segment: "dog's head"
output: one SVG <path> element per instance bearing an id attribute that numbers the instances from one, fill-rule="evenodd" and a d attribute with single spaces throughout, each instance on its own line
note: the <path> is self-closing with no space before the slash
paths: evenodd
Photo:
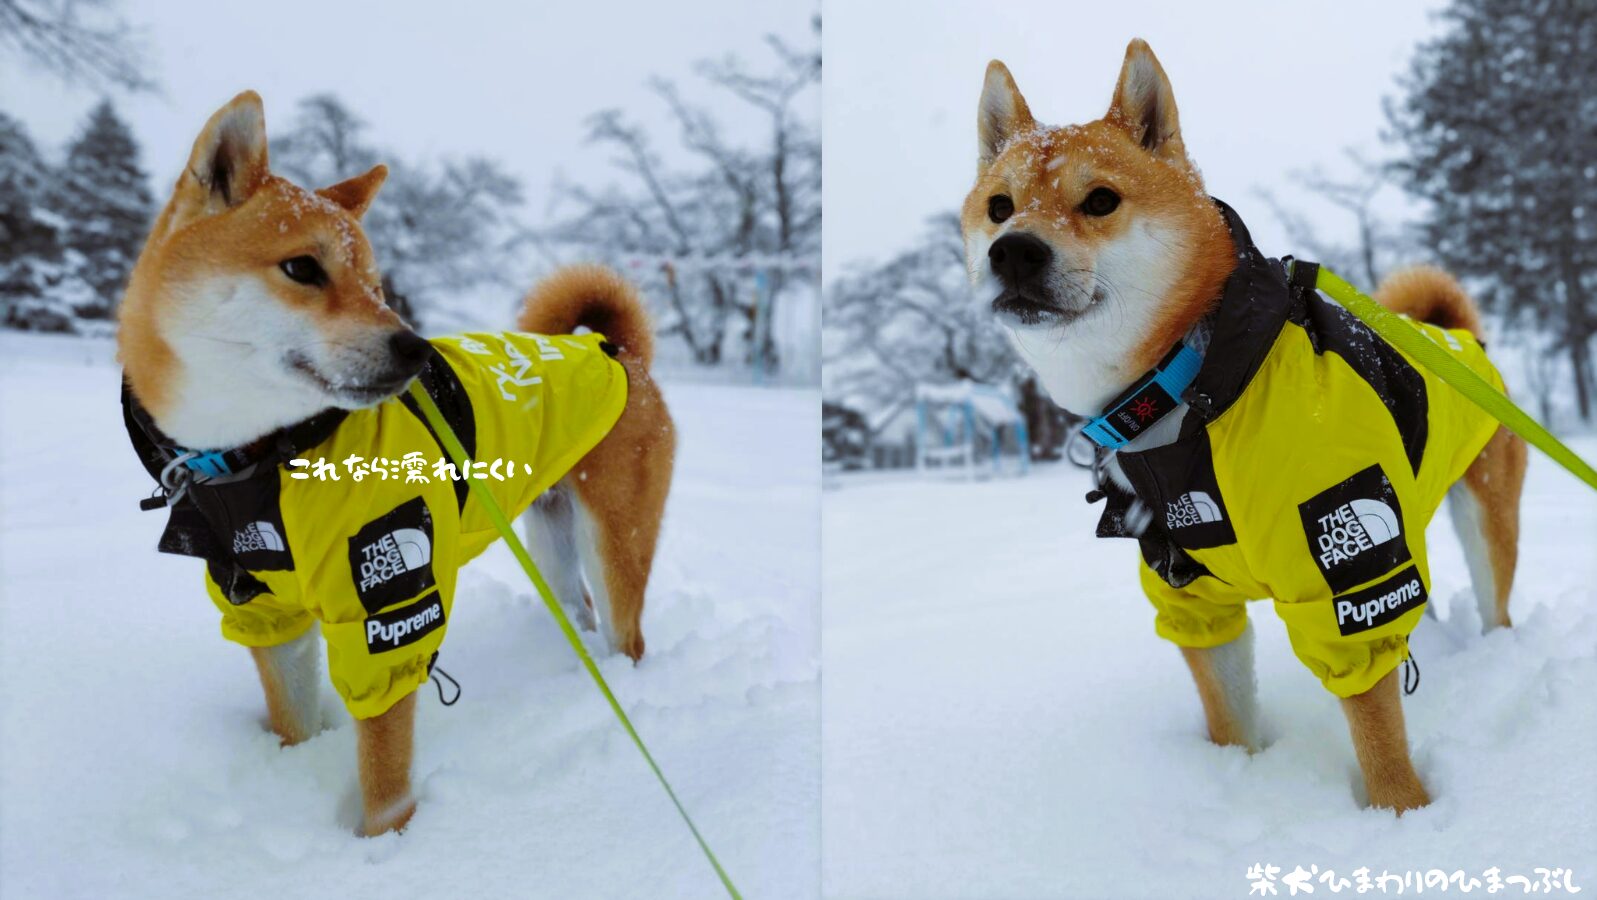
<path id="1" fill-rule="evenodd" d="M 1152 366 L 1213 302 L 1233 264 L 1229 235 L 1184 147 L 1171 85 L 1148 45 L 1137 39 L 1129 45 L 1109 110 L 1103 118 L 1081 125 L 1051 127 L 1038 124 L 1004 64 L 994 60 L 988 67 L 978 109 L 978 175 L 960 213 L 969 273 L 980 303 L 989 304 L 1022 356 L 1038 373 L 1056 403 L 1078 412 L 1092 413 Z"/>
<path id="2" fill-rule="evenodd" d="M 387 175 L 385 166 L 313 193 L 269 172 L 263 106 L 257 94 L 245 91 L 213 115 L 195 141 L 190 158 L 136 265 L 120 311 L 119 348 L 132 388 L 163 430 L 186 446 L 209 448 L 239 444 L 332 406 L 352 408 L 373 404 L 398 392 L 424 365 L 429 347 L 385 303 L 376 262 L 360 221 Z"/>

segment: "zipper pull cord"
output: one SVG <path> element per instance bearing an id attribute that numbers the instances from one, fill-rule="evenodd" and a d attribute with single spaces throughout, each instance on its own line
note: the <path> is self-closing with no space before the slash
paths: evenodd
<path id="1" fill-rule="evenodd" d="M 1420 682 L 1420 670 L 1417 660 L 1405 642 L 1405 646 L 1408 651 L 1403 663 L 1403 690 L 1405 695 L 1412 695 L 1418 689 Z M 1409 678 L 1412 673 L 1412 679 Z"/>
<path id="2" fill-rule="evenodd" d="M 453 706 L 460 699 L 462 692 L 461 684 L 435 663 L 438 655 L 436 651 L 429 661 L 428 670 L 428 676 L 437 689 L 441 704 L 446 707 Z M 448 681 L 454 688 L 453 698 L 445 699 L 444 679 Z"/>

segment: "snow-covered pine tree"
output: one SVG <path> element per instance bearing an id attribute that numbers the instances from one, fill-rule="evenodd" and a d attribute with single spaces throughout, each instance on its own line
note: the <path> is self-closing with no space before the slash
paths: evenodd
<path id="1" fill-rule="evenodd" d="M 108 99 L 101 101 L 91 112 L 82 130 L 69 146 L 61 171 L 56 199 L 56 211 L 66 222 L 66 245 L 76 275 L 92 289 L 78 304 L 75 313 L 84 320 L 109 320 L 120 297 L 153 218 L 154 206 L 146 174 L 139 165 L 137 142 Z"/>
<path id="2" fill-rule="evenodd" d="M 51 193 L 56 175 L 40 154 L 20 121 L 0 112 L 0 326 L 27 330 L 72 331 L 73 313 L 68 305 L 60 301 L 57 289 L 62 278 L 64 221 L 46 209 L 46 199 Z"/>
<path id="3" fill-rule="evenodd" d="M 1512 326 L 1535 328 L 1553 336 L 1553 346 L 1569 360 L 1574 382 L 1568 386 L 1580 417 L 1590 420 L 1597 397 L 1592 344 L 1597 331 L 1597 99 L 1597 17 L 1590 0 L 1454 0 L 1441 15 L 1447 26 L 1441 35 L 1420 47 L 1402 84 L 1406 95 L 1386 108 L 1396 134 L 1407 144 L 1411 156 L 1395 166 L 1410 190 L 1429 202 L 1421 236 L 1444 265 L 1470 280 L 1482 302 Z"/>

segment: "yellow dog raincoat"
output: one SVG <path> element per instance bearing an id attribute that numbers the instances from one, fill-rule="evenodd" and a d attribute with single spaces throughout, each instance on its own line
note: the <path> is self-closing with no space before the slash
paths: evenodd
<path id="1" fill-rule="evenodd" d="M 265 456 L 238 471 L 195 483 L 173 507 L 161 550 L 207 558 L 206 589 L 221 614 L 222 635 L 245 646 L 273 646 L 295 639 L 319 621 L 327 645 L 330 680 L 352 714 L 361 719 L 381 714 L 427 679 L 447 627 L 458 569 L 498 537 L 478 504 L 467 504 L 466 476 L 484 481 L 509 516 L 517 515 L 563 476 L 608 433 L 626 405 L 627 376 L 601 335 L 482 333 L 433 340 L 434 355 L 419 378 L 449 420 L 471 458 L 468 472 L 455 467 L 406 394 L 356 411 L 331 410 L 265 440 Z M 172 461 L 173 449 L 124 390 L 129 433 L 152 475 Z"/>
<path id="2" fill-rule="evenodd" d="M 1261 257 L 1235 213 L 1221 203 L 1240 259 L 1210 323 L 1210 344 L 1195 378 L 1181 396 L 1191 407 L 1173 444 L 1116 454 L 1132 492 L 1105 483 L 1111 501 L 1098 527 L 1101 536 L 1137 536 L 1142 548 L 1141 584 L 1156 610 L 1156 633 L 1184 647 L 1210 647 L 1229 642 L 1245 631 L 1247 600 L 1270 598 L 1286 625 L 1295 654 L 1333 693 L 1344 697 L 1364 692 L 1407 657 L 1407 638 L 1421 615 L 1430 584 L 1424 530 L 1443 498 L 1497 429 L 1494 419 L 1309 287 L 1288 282 L 1282 263 Z M 1474 336 L 1419 323 L 1425 334 L 1495 386 L 1503 383 Z"/>

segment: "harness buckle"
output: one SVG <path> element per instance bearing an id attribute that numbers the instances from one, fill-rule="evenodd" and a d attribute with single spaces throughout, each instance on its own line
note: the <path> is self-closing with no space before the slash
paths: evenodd
<path id="1" fill-rule="evenodd" d="M 159 483 L 155 494 L 140 501 L 139 505 L 140 511 L 148 511 L 176 505 L 187 492 L 196 479 L 195 470 L 187 465 L 191 460 L 200 455 L 193 451 L 183 451 L 166 463 L 159 475 Z"/>

